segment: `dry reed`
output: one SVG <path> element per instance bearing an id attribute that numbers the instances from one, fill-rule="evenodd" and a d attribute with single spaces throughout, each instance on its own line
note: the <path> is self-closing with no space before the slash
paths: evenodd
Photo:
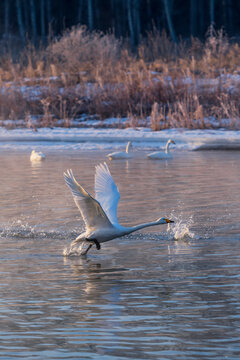
<path id="1" fill-rule="evenodd" d="M 89 33 L 85 27 L 76 27 L 63 34 L 61 38 L 53 40 L 46 48 L 35 49 L 30 43 L 18 56 L 18 61 L 14 60 L 10 53 L 3 54 L 0 58 L 0 81 L 1 85 L 0 102 L 0 119 L 4 126 L 4 120 L 22 120 L 21 126 L 35 127 L 46 126 L 71 126 L 73 120 L 94 115 L 104 124 L 106 117 L 128 117 L 127 126 L 150 126 L 154 131 L 172 127 L 201 128 L 221 127 L 222 126 L 234 129 L 239 128 L 240 110 L 239 102 L 240 78 L 238 81 L 240 49 L 238 44 L 230 41 L 221 31 L 216 33 L 211 29 L 204 43 L 194 38 L 188 44 L 182 41 L 177 45 L 172 43 L 165 33 L 161 34 L 155 30 L 140 42 L 137 55 L 132 53 L 127 42 L 117 39 L 112 35 L 97 32 Z"/>

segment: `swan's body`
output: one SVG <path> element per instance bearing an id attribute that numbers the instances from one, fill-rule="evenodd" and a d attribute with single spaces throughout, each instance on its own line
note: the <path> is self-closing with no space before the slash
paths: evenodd
<path id="1" fill-rule="evenodd" d="M 166 144 L 165 149 L 165 151 L 158 151 L 148 154 L 147 157 L 151 159 L 168 159 L 172 158 L 172 154 L 170 153 L 169 148 L 170 144 L 175 144 L 175 142 L 173 140 L 169 139 Z"/>
<path id="2" fill-rule="evenodd" d="M 41 152 L 38 152 L 34 150 L 33 149 L 30 156 L 30 160 L 34 162 L 37 161 L 41 161 L 45 159 L 45 155 Z"/>
<path id="3" fill-rule="evenodd" d="M 128 159 L 132 157 L 132 156 L 129 152 L 131 145 L 132 147 L 130 140 L 127 144 L 126 149 L 125 151 L 118 152 L 114 152 L 107 155 L 107 156 L 110 160 L 117 159 Z"/>
<path id="4" fill-rule="evenodd" d="M 72 243 L 70 251 L 79 243 L 83 246 L 87 241 L 89 245 L 86 251 L 81 254 L 86 254 L 94 243 L 99 250 L 100 248 L 100 243 L 112 240 L 112 239 L 126 235 L 146 227 L 169 223 L 174 222 L 165 218 L 161 218 L 155 221 L 131 227 L 126 227 L 119 225 L 117 217 L 117 208 L 120 196 L 118 189 L 114 182 L 106 163 L 96 166 L 95 183 L 95 189 L 96 199 L 93 198 L 75 179 L 71 170 L 68 170 L 64 175 L 65 180 L 73 195 L 76 204 L 80 211 L 86 227 L 86 231 L 78 236 Z"/>

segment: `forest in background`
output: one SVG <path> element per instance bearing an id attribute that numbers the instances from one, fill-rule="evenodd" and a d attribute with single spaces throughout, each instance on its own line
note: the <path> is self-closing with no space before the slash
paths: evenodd
<path id="1" fill-rule="evenodd" d="M 192 37 L 198 37 L 203 39 L 210 25 L 217 29 L 222 29 L 231 37 L 238 37 L 240 30 L 240 2 L 235 0 L 124 0 L 2 0 L 0 4 L 0 37 L 7 40 L 20 37 L 23 44 L 29 39 L 36 44 L 40 42 L 47 42 L 48 36 L 55 36 L 60 34 L 68 28 L 78 25 L 86 25 L 89 30 L 111 31 L 117 37 L 129 37 L 133 48 L 137 46 L 141 40 L 141 36 L 146 36 L 147 32 L 156 29 L 161 32 L 165 30 L 174 42 L 178 41 L 180 37 L 184 39 Z"/>

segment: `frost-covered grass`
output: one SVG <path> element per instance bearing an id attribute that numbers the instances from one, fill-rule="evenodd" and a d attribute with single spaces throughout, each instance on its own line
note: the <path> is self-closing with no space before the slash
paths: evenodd
<path id="1" fill-rule="evenodd" d="M 89 119 L 95 121 L 94 126 L 123 128 L 145 126 L 155 130 L 174 128 L 202 129 L 223 127 L 233 129 L 240 129 L 240 70 L 239 65 L 240 47 L 223 36 L 222 32 L 216 33 L 211 32 L 204 43 L 192 38 L 191 43 L 181 42 L 177 45 L 172 43 L 165 34 L 160 34 L 156 31 L 149 33 L 139 46 L 137 54 L 132 53 L 127 43 L 117 39 L 112 34 L 90 33 L 82 26 L 68 31 L 60 38 L 52 40 L 46 48 L 36 49 L 29 45 L 14 62 L 9 52 L 0 58 L 1 91 L 0 96 L 0 125 L 10 128 L 19 127 L 35 128 L 48 126 L 81 127 L 89 124 Z M 114 121 L 105 120 L 113 117 Z"/>

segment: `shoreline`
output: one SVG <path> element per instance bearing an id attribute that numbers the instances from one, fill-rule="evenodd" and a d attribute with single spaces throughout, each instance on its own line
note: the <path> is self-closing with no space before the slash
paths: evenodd
<path id="1" fill-rule="evenodd" d="M 36 131 L 29 129 L 18 129 L 8 130 L 4 128 L 0 128 L 0 149 L 38 148 L 39 149 L 43 148 L 72 149 L 90 150 L 99 149 L 118 149 L 123 148 L 128 141 L 131 141 L 134 149 L 143 150 L 147 150 L 156 149 L 164 147 L 169 138 L 173 139 L 176 143 L 175 150 L 186 151 L 209 150 L 240 150 L 240 131 L 220 129 L 216 130 L 206 130 L 170 129 L 159 131 L 153 131 L 147 128 L 106 129 L 92 128 L 41 128 Z"/>

